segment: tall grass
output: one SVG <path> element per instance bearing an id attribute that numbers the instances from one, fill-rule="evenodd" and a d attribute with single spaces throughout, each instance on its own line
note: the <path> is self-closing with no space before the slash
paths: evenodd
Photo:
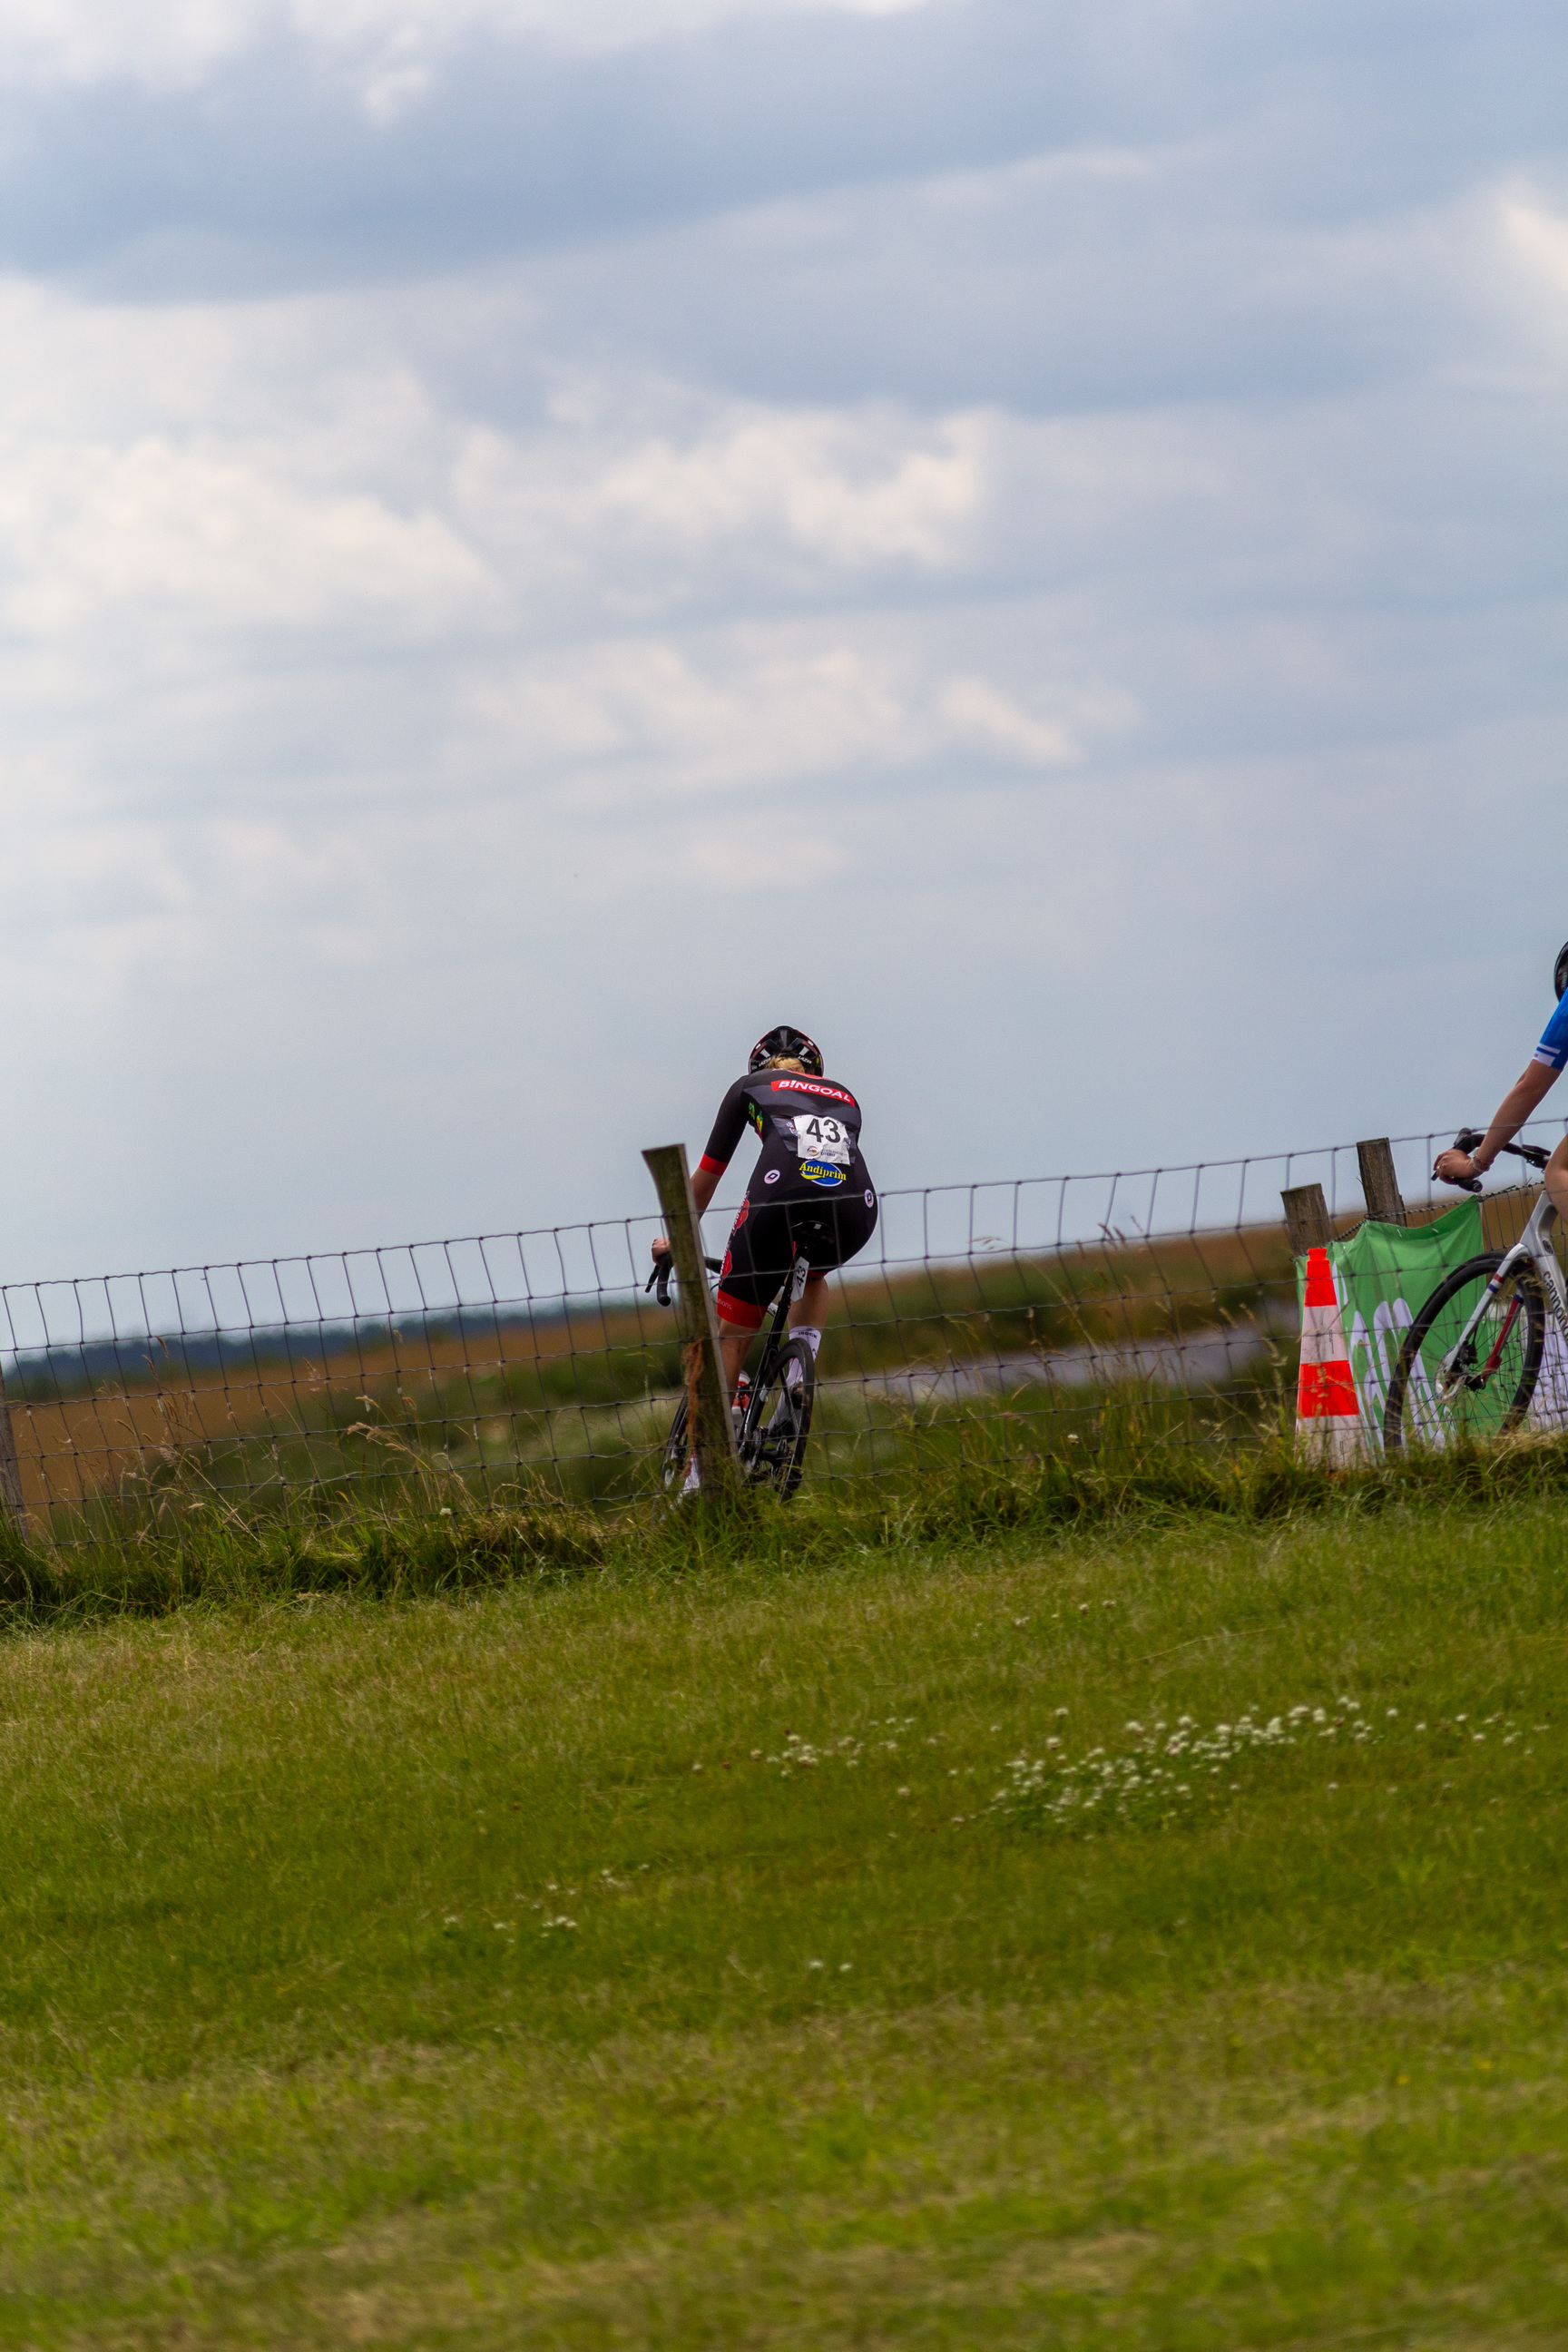
<path id="1" fill-rule="evenodd" d="M 721 1560 L 832 1563 L 865 1555 L 983 1544 L 1003 1534 L 1059 1535 L 1192 1519 L 1254 1526 L 1325 1513 L 1369 1516 L 1424 1504 L 1486 1508 L 1568 1494 L 1568 1434 L 1527 1436 L 1334 1470 L 1300 1454 L 1283 1415 L 1236 1444 L 1221 1420 L 1194 1439 L 1181 1401 L 1122 1392 L 1085 1404 L 1076 1429 L 1017 1405 L 933 1411 L 889 1432 L 893 1450 L 875 1477 L 817 1481 L 789 1505 L 749 1490 L 727 1505 L 647 1491 L 611 1508 L 563 1497 L 547 1476 L 522 1475 L 500 1494 L 474 1488 L 450 1459 L 388 1440 L 371 1474 L 338 1484 L 279 1485 L 237 1503 L 194 1452 L 113 1496 L 61 1510 L 31 1538 L 0 1535 L 0 1606 L 27 1621 L 116 1612 L 161 1612 L 195 1600 L 314 1594 L 437 1595 L 513 1582 L 671 1571 Z"/>

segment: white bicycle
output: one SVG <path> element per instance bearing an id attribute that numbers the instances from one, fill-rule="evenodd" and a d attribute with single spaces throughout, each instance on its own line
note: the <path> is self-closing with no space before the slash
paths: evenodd
<path id="1" fill-rule="evenodd" d="M 1559 1215 L 1544 1189 L 1519 1240 L 1509 1250 L 1476 1255 L 1453 1270 L 1426 1300 L 1407 1332 L 1388 1389 L 1384 1424 L 1384 1453 L 1392 1454 L 1409 1445 L 1440 1447 L 1494 1436 L 1518 1427 L 1525 1419 L 1540 1379 L 1549 1316 L 1568 1342 L 1568 1292 L 1550 1238 Z M 1503 1149 L 1541 1171 L 1550 1155 L 1541 1147 L 1510 1144 Z M 1465 1130 L 1456 1138 L 1455 1149 L 1471 1153 L 1482 1139 L 1479 1130 Z M 1479 1193 L 1478 1181 L 1461 1187 Z"/>

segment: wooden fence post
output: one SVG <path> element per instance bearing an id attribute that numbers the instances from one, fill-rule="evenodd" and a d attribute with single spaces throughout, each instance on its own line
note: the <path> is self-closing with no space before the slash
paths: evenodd
<path id="1" fill-rule="evenodd" d="M 692 1193 L 684 1143 L 645 1150 L 643 1156 L 656 1184 L 679 1285 L 679 1331 L 683 1341 L 683 1374 L 688 1402 L 688 1427 L 693 1432 L 701 1490 L 710 1496 L 731 1496 L 739 1486 L 739 1467 L 729 1396 L 723 1377 L 714 1303 L 704 1264 L 701 1234 Z"/>
<path id="2" fill-rule="evenodd" d="M 1409 1223 L 1395 1172 L 1390 1141 L 1387 1138 L 1358 1141 L 1357 1150 L 1361 1179 L 1368 1216 L 1372 1220 L 1405 1226 Z"/>
<path id="3" fill-rule="evenodd" d="M 28 1532 L 27 1516 L 24 1500 L 9 1404 L 6 1397 L 3 1376 L 0 1374 L 0 1508 L 15 1531 L 26 1538 Z"/>
<path id="4" fill-rule="evenodd" d="M 1328 1245 L 1332 1236 L 1325 1200 L 1321 1182 L 1281 1191 L 1289 1244 L 1293 1256 L 1303 1256 L 1312 1248 Z"/>

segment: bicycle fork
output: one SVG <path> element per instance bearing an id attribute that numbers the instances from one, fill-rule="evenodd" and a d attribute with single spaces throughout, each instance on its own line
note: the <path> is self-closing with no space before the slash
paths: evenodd
<path id="1" fill-rule="evenodd" d="M 1473 1339 L 1503 1286 L 1521 1262 L 1533 1262 L 1521 1243 L 1510 1251 L 1488 1282 L 1458 1341 L 1438 1363 L 1436 1385 L 1439 1394 L 1447 1399 L 1461 1382 L 1472 1391 L 1479 1391 L 1498 1369 L 1505 1344 L 1521 1310 L 1521 1300 L 1516 1291 L 1488 1359 L 1477 1372 L 1467 1368 L 1473 1360 Z"/>
<path id="2" fill-rule="evenodd" d="M 1517 1292 L 1510 1302 L 1500 1331 L 1485 1362 L 1477 1372 L 1466 1369 L 1475 1335 L 1503 1286 L 1526 1264 L 1536 1272 L 1548 1310 L 1564 1340 L 1568 1344 L 1568 1315 L 1555 1257 L 1547 1238 L 1558 1213 L 1544 1192 L 1519 1241 L 1509 1250 L 1489 1279 L 1456 1344 L 1438 1362 L 1436 1385 L 1441 1395 L 1449 1396 L 1460 1382 L 1479 1391 L 1495 1372 L 1522 1303 Z"/>

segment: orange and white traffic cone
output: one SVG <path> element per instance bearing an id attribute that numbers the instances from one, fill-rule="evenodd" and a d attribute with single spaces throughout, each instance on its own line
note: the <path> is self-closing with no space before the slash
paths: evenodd
<path id="1" fill-rule="evenodd" d="M 1366 1448 L 1337 1287 L 1326 1248 L 1315 1247 L 1307 1254 L 1298 1397 L 1298 1442 L 1323 1463 L 1339 1464 L 1361 1457 Z"/>

